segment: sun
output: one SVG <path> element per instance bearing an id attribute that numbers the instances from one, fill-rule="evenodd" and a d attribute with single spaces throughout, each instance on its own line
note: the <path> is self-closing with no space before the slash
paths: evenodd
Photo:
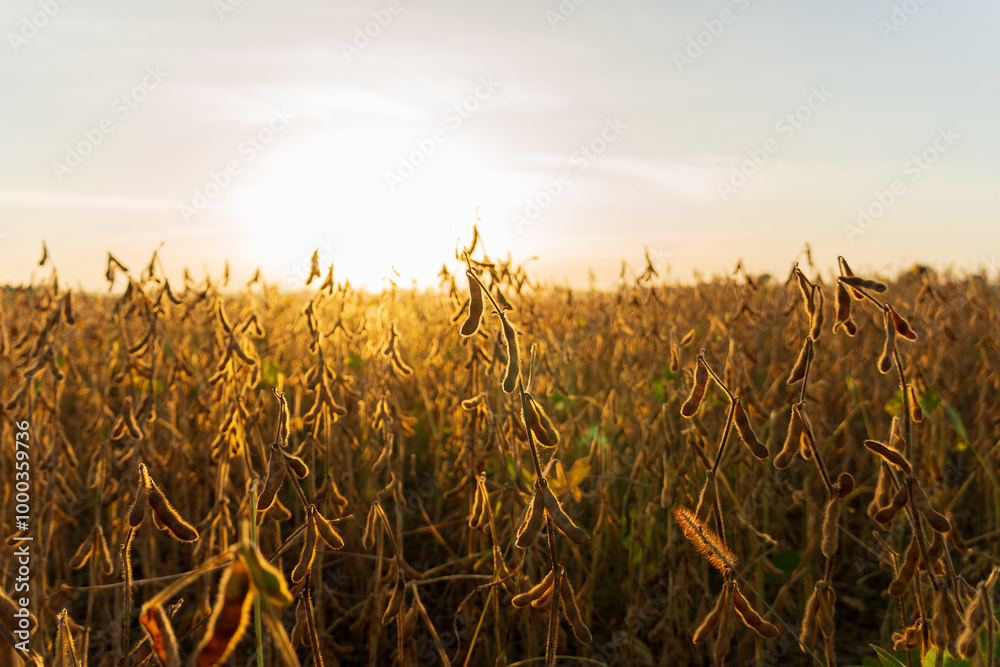
<path id="1" fill-rule="evenodd" d="M 444 142 L 409 172 L 397 170 L 401 161 L 410 158 L 415 142 L 396 133 L 353 131 L 349 134 L 334 134 L 287 147 L 274 156 L 238 196 L 242 251 L 251 264 L 258 265 L 285 289 L 302 288 L 313 251 L 318 249 L 322 265 L 334 263 L 337 280 L 349 279 L 354 284 L 377 290 L 390 284 L 432 286 L 442 263 L 451 260 L 459 238 L 469 239 L 477 214 L 501 216 L 522 193 L 514 179 L 493 167 L 471 143 Z M 504 224 L 489 235 L 499 249 L 507 242 Z"/>

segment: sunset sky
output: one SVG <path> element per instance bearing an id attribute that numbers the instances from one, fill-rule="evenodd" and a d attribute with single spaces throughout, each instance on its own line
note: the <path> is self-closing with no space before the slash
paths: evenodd
<path id="1" fill-rule="evenodd" d="M 824 268 L 843 253 L 854 267 L 891 271 L 915 262 L 969 270 L 1000 271 L 1000 39 L 1000 4 L 986 0 L 846 0 L 834 3 L 764 0 L 603 2 L 599 0 L 485 1 L 389 0 L 344 3 L 262 0 L 176 0 L 140 3 L 108 0 L 4 0 L 0 13 L 0 283 L 31 280 L 44 238 L 64 283 L 101 289 L 106 251 L 138 269 L 158 246 L 168 273 L 220 274 L 224 258 L 243 282 L 259 264 L 269 281 L 298 288 L 314 248 L 343 280 L 377 289 L 390 277 L 403 285 L 429 285 L 460 239 L 467 242 L 477 215 L 488 253 L 530 262 L 535 276 L 585 286 L 590 268 L 604 286 L 616 279 L 622 258 L 640 265 L 644 249 L 675 278 L 732 269 L 740 256 L 751 271 L 784 272 L 807 240 Z"/>

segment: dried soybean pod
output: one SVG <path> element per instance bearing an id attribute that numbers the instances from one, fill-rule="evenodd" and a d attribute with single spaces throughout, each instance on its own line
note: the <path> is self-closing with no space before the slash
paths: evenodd
<path id="1" fill-rule="evenodd" d="M 800 382 L 805 376 L 806 370 L 813 354 L 813 342 L 812 338 L 808 337 L 803 342 L 799 354 L 786 382 L 786 384 L 790 385 Z"/>
<path id="2" fill-rule="evenodd" d="M 893 362 L 893 356 L 895 349 L 895 342 L 896 332 L 886 308 L 883 313 L 885 328 L 885 341 L 883 351 L 878 362 L 878 367 L 881 374 L 886 374 L 891 370 Z"/>
<path id="3" fill-rule="evenodd" d="M 373 549 L 376 540 L 377 524 L 377 507 L 378 503 L 376 502 L 371 507 L 367 516 L 365 528 L 362 538 L 363 547 L 367 550 Z"/>
<path id="4" fill-rule="evenodd" d="M 681 411 L 681 415 L 688 418 L 693 417 L 697 411 L 705 395 L 709 374 L 705 363 L 699 355 L 696 361 L 696 366 L 693 384 L 691 394 L 682 406 Z"/>
<path id="5" fill-rule="evenodd" d="M 101 525 L 96 526 L 95 545 L 96 552 L 101 564 L 102 571 L 107 575 L 111 575 L 114 571 L 114 567 L 107 542 Z"/>
<path id="6" fill-rule="evenodd" d="M 317 534 L 316 523 L 311 515 L 307 515 L 307 521 L 303 546 L 299 559 L 291 575 L 291 579 L 293 583 L 297 583 L 303 579 L 311 567 L 315 557 L 317 544 Z"/>
<path id="7" fill-rule="evenodd" d="M 811 323 L 810 338 L 815 341 L 818 341 L 822 330 L 822 326 L 824 319 L 823 310 L 824 300 L 822 291 L 818 286 L 814 284 L 813 289 L 815 295 L 814 300 L 814 308 L 811 317 Z"/>
<path id="8" fill-rule="evenodd" d="M 802 271 L 796 266 L 795 271 L 795 275 L 797 279 L 797 283 L 803 302 L 803 306 L 811 319 L 814 311 L 814 304 L 812 290 L 812 283 L 806 277 Z"/>
<path id="9" fill-rule="evenodd" d="M 890 479 L 891 478 L 890 469 L 887 463 L 882 462 L 879 472 L 874 497 L 867 509 L 867 514 L 873 519 L 879 510 L 890 505 L 892 494 Z"/>
<path id="10" fill-rule="evenodd" d="M 389 625 L 396 617 L 403 603 L 405 587 L 404 581 L 401 572 L 397 572 L 396 581 L 391 595 L 385 611 L 381 620 L 382 625 Z"/>
<path id="11" fill-rule="evenodd" d="M 916 391 L 913 385 L 907 385 L 909 396 L 909 411 L 911 420 L 915 422 L 921 422 L 923 419 L 923 411 L 917 398 Z"/>
<path id="12" fill-rule="evenodd" d="M 89 560 L 94 550 L 94 543 L 93 536 L 91 533 L 85 541 L 80 544 L 69 563 L 69 567 L 73 570 L 81 569 Z"/>
<path id="13" fill-rule="evenodd" d="M 879 510 L 875 515 L 874 519 L 880 523 L 888 523 L 894 518 L 896 514 L 906 503 L 909 496 L 909 484 L 903 483 L 893 496 L 890 505 Z"/>
<path id="14" fill-rule="evenodd" d="M 250 572 L 242 560 L 237 558 L 226 571 L 220 583 L 218 597 L 210 619 L 206 633 L 196 652 L 196 667 L 212 667 L 222 664 L 231 653 L 245 632 L 248 622 L 253 596 L 250 584 Z"/>
<path id="15" fill-rule="evenodd" d="M 977 586 L 975 595 L 971 603 L 967 608 L 961 635 L 958 640 L 958 652 L 965 658 L 969 658 L 978 651 L 978 642 L 977 635 L 979 630 L 985 622 L 989 606 L 984 582 L 980 582 Z"/>
<path id="16" fill-rule="evenodd" d="M 505 376 L 503 382 L 503 388 L 506 393 L 510 393 L 515 389 L 520 372 L 519 367 L 518 348 L 515 330 L 509 322 L 505 314 L 501 313 L 500 317 L 502 326 L 503 337 L 507 346 L 508 359 Z"/>
<path id="17" fill-rule="evenodd" d="M 834 603 L 832 593 L 832 589 L 827 586 L 825 582 L 819 582 L 823 586 L 817 589 L 818 597 L 818 616 L 819 626 L 822 633 L 828 639 L 833 637 L 834 631 L 833 607 Z"/>
<path id="18" fill-rule="evenodd" d="M 555 571 L 551 569 L 548 574 L 537 584 L 524 593 L 513 596 L 512 605 L 517 608 L 522 608 L 528 606 L 544 594 L 553 586 Z"/>
<path id="19" fill-rule="evenodd" d="M 473 277 L 471 273 L 467 272 L 470 292 L 469 313 L 467 318 L 463 324 L 460 331 L 461 335 L 466 337 L 474 335 L 477 331 L 479 327 L 484 308 L 483 296 L 479 282 Z"/>
<path id="20" fill-rule="evenodd" d="M 837 313 L 836 320 L 833 327 L 833 333 L 836 334 L 837 330 L 842 326 L 846 328 L 845 323 L 851 319 L 851 298 L 846 286 L 838 282 L 837 287 Z"/>
<path id="21" fill-rule="evenodd" d="M 693 341 L 696 331 L 693 327 L 681 340 L 678 344 L 682 347 L 685 347 Z"/>
<path id="22" fill-rule="evenodd" d="M 541 406 L 530 394 L 526 394 L 526 403 L 530 416 L 526 414 L 526 418 L 531 420 L 529 426 L 539 442 L 545 446 L 554 447 L 558 444 L 559 434 L 546 414 Z"/>
<path id="23" fill-rule="evenodd" d="M 344 547 L 344 541 L 331 522 L 323 517 L 314 506 L 310 506 L 310 512 L 315 523 L 319 535 L 328 546 L 332 549 L 337 550 Z"/>
<path id="24" fill-rule="evenodd" d="M 891 464 L 900 470 L 905 474 L 909 475 L 911 472 L 911 466 L 904 456 L 899 452 L 878 441 L 872 440 L 865 440 L 863 445 L 871 451 L 877 454 L 885 461 Z"/>
<path id="25" fill-rule="evenodd" d="M 544 502 L 542 498 L 542 489 L 540 481 L 536 481 L 535 487 L 531 502 L 528 508 L 523 522 L 518 531 L 515 542 L 516 546 L 522 549 L 527 549 L 534 541 L 537 534 L 541 527 L 544 517 Z"/>
<path id="26" fill-rule="evenodd" d="M 788 467 L 800 449 L 800 443 L 802 432 L 802 420 L 797 407 L 793 406 L 785 442 L 782 449 L 775 457 L 773 461 L 775 468 L 779 469 L 783 469 Z"/>
<path id="27" fill-rule="evenodd" d="M 799 637 L 801 646 L 803 651 L 814 643 L 817 623 L 817 617 L 819 616 L 820 598 L 820 594 L 819 590 L 815 588 L 807 602 L 805 613 L 804 613 Z"/>
<path id="28" fill-rule="evenodd" d="M 892 305 L 887 304 L 887 308 L 892 321 L 892 323 L 896 333 L 903 338 L 909 341 L 914 341 L 917 339 L 917 335 L 910 327 L 907 321 L 899 315 Z"/>
<path id="29" fill-rule="evenodd" d="M 670 362 L 669 367 L 672 373 L 677 373 L 680 367 L 680 358 L 678 348 L 676 344 L 672 343 L 670 347 Z"/>
<path id="30" fill-rule="evenodd" d="M 576 601 L 574 592 L 564 568 L 562 568 L 560 599 L 566 616 L 578 641 L 585 644 L 592 642 L 592 635 L 583 620 L 582 615 Z"/>
<path id="31" fill-rule="evenodd" d="M 565 512 L 558 500 L 549 489 L 547 485 L 542 487 L 542 496 L 544 504 L 546 510 L 558 529 L 574 542 L 583 545 L 588 544 L 591 540 L 590 536 L 573 522 Z"/>
<path id="32" fill-rule="evenodd" d="M 837 497 L 831 497 L 826 504 L 824 520 L 822 527 L 822 532 L 821 551 L 825 557 L 830 558 L 836 553 L 838 546 L 838 529 L 840 509 L 839 501 Z"/>
<path id="33" fill-rule="evenodd" d="M 298 478 L 302 479 L 308 476 L 309 470 L 308 465 L 299 457 L 283 451 L 281 452 L 288 469 Z"/>
<path id="34" fill-rule="evenodd" d="M 734 418 L 739 436 L 750 451 L 754 456 L 760 459 L 764 459 L 768 458 L 768 453 L 767 449 L 756 437 L 751 427 L 747 416 L 740 399 L 736 397 L 734 409 Z"/>
<path id="35" fill-rule="evenodd" d="M 854 276 L 843 276 L 838 279 L 848 285 L 855 288 L 859 288 L 870 289 L 878 293 L 886 292 L 886 286 L 879 282 L 872 280 L 864 279 Z"/>
<path id="36" fill-rule="evenodd" d="M 473 494 L 473 501 L 468 520 L 468 525 L 472 528 L 477 528 L 478 518 L 482 511 L 484 500 L 477 484 L 477 486 Z"/>
<path id="37" fill-rule="evenodd" d="M 150 639 L 152 649 L 163 667 L 180 667 L 180 661 L 177 640 L 170 620 L 162 606 L 158 604 L 151 605 L 147 604 L 142 607 L 139 620 Z"/>
<path id="38" fill-rule="evenodd" d="M 853 491 L 855 485 L 855 481 L 852 475 L 846 471 L 840 473 L 838 476 L 836 485 L 838 498 L 843 499 Z"/>
<path id="39" fill-rule="evenodd" d="M 801 422 L 800 447 L 800 453 L 804 460 L 811 460 L 815 446 L 815 442 L 811 428 L 811 424 L 805 411 L 800 408 L 799 413 L 799 418 Z"/>
<path id="40" fill-rule="evenodd" d="M 196 529 L 182 518 L 172 506 L 156 483 L 150 480 L 150 487 L 148 501 L 150 508 L 153 512 L 155 519 L 176 539 L 183 542 L 191 542 L 198 539 L 198 533 Z"/>
<path id="41" fill-rule="evenodd" d="M 951 529 L 951 524 L 944 516 L 932 508 L 924 492 L 917 481 L 911 486 L 911 493 L 915 506 L 924 516 L 933 529 L 941 533 L 948 533 Z"/>
<path id="42" fill-rule="evenodd" d="M 258 512 L 264 512 L 268 510 L 274 502 L 278 491 L 283 483 L 286 472 L 282 453 L 278 448 L 277 443 L 271 443 L 270 448 L 271 452 L 269 458 L 267 477 L 262 492 L 258 498 L 257 509 Z"/>
<path id="43" fill-rule="evenodd" d="M 773 638 L 777 637 L 779 633 L 777 627 L 763 619 L 750 605 L 740 590 L 735 585 L 733 588 L 733 598 L 734 606 L 744 623 L 762 637 L 767 638 Z"/>
<path id="44" fill-rule="evenodd" d="M 718 626 L 724 611 L 728 606 L 729 590 L 727 586 L 724 586 L 722 591 L 716 601 L 715 605 L 712 609 L 705 617 L 702 622 L 695 631 L 691 641 L 696 644 L 704 635 Z"/>
<path id="45" fill-rule="evenodd" d="M 919 569 L 926 570 L 934 571 L 934 564 L 936 564 L 943 554 L 945 545 L 944 540 L 944 534 L 934 530 L 934 538 L 928 550 L 927 558 L 927 562 L 922 561 L 919 566 Z M 929 561 L 930 566 L 927 565 Z"/>

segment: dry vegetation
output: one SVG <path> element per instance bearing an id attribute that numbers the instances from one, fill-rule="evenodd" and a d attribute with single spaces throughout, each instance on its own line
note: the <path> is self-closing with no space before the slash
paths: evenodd
<path id="1" fill-rule="evenodd" d="M 15 434 L 27 421 L 30 441 L 33 624 L 30 662 L 49 665 L 257 665 L 786 664 L 853 665 L 876 656 L 872 643 L 912 664 L 943 661 L 943 648 L 993 666 L 995 538 L 1000 535 L 998 285 L 981 276 L 954 277 L 915 268 L 882 285 L 874 276 L 854 277 L 841 258 L 838 276 L 817 274 L 809 256 L 786 277 L 751 276 L 743 269 L 689 287 L 664 283 L 650 264 L 640 274 L 625 266 L 616 291 L 575 291 L 538 285 L 519 265 L 487 258 L 476 235 L 460 257 L 442 270 L 440 293 L 393 290 L 374 296 L 357 291 L 314 260 L 311 293 L 294 298 L 254 279 L 241 288 L 224 276 L 171 288 L 155 255 L 143 271 L 130 271 L 108 255 L 109 295 L 67 293 L 56 278 L 0 294 L 0 527 L 3 533 L 0 609 L 0 665 L 20 664 L 8 643 L 15 640 Z"/>

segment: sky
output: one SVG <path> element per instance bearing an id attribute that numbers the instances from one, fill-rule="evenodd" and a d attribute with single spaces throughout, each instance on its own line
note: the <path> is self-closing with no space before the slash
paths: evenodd
<path id="1" fill-rule="evenodd" d="M 236 280 L 246 280 L 259 265 L 266 279 L 290 290 L 301 286 L 314 248 L 339 279 L 377 289 L 395 283 L 429 285 L 477 222 L 488 254 L 527 262 L 536 278 L 573 286 L 614 284 L 623 259 L 641 266 L 646 248 L 661 274 L 677 280 L 731 270 L 740 257 L 750 271 L 784 273 L 807 241 L 819 266 L 831 269 L 843 254 L 855 269 L 892 272 L 917 262 L 965 271 L 1000 272 L 1000 135 L 996 121 L 1000 105 L 1000 3 L 986 0 L 842 0 L 832 4 L 797 0 L 630 1 L 574 0 L 368 0 L 361 2 L 249 0 L 3 0 L 0 20 L 0 283 L 19 283 L 49 274 L 36 266 L 44 239 L 64 284 L 101 290 L 107 251 L 138 271 L 157 247 L 167 274 L 219 275 L 226 259 Z"/>

